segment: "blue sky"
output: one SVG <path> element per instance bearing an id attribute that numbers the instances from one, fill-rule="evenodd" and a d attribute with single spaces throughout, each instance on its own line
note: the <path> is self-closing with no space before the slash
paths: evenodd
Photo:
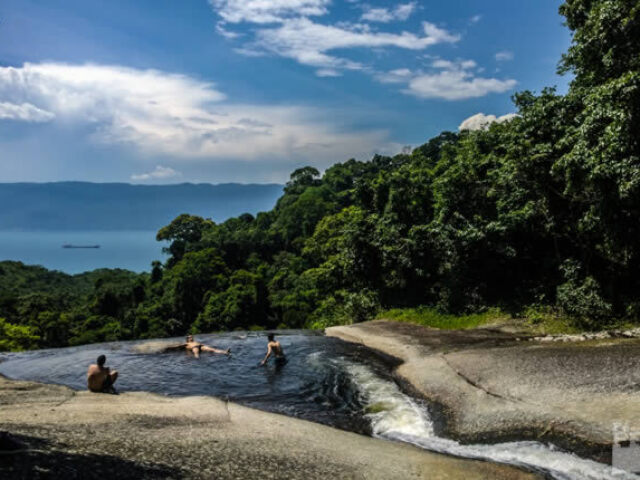
<path id="1" fill-rule="evenodd" d="M 312 164 L 320 169 L 352 157 L 367 160 L 373 153 L 396 153 L 406 145 L 417 146 L 444 130 L 472 129 L 514 112 L 510 97 L 516 91 L 557 85 L 562 92 L 569 80 L 554 73 L 561 54 L 569 46 L 570 36 L 557 12 L 560 0 L 414 1 L 306 0 L 82 0 L 3 0 L 0 4 L 0 181 L 39 181 L 77 180 L 146 183 L 205 182 L 283 182 L 296 167 Z"/>

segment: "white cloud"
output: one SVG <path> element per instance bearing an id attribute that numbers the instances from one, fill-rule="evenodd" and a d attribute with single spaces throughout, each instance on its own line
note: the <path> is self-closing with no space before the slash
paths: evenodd
<path id="1" fill-rule="evenodd" d="M 494 78 L 485 78 L 476 76 L 482 69 L 477 67 L 476 62 L 472 60 L 458 59 L 454 61 L 438 58 L 431 60 L 431 71 L 412 71 L 408 69 L 398 69 L 387 72 L 377 72 L 374 76 L 380 83 L 403 83 L 408 86 L 402 92 L 420 98 L 436 98 L 448 100 L 460 100 L 485 96 L 490 93 L 499 93 L 507 91 L 514 87 L 517 82 L 512 79 L 501 80 Z"/>
<path id="2" fill-rule="evenodd" d="M 404 68 L 400 68 L 402 69 L 397 69 L 386 72 L 380 72 L 376 74 L 376 78 L 379 82 L 384 83 L 405 83 L 411 78 L 412 74 L 411 70 Z"/>
<path id="3" fill-rule="evenodd" d="M 327 68 L 323 68 L 325 69 L 318 69 L 315 74 L 319 77 L 338 77 L 342 75 L 340 71 L 333 69 Z"/>
<path id="4" fill-rule="evenodd" d="M 404 4 L 399 5 L 394 11 L 395 15 L 398 20 L 407 20 L 411 16 L 414 11 L 416 7 L 415 1 L 410 3 Z"/>
<path id="5" fill-rule="evenodd" d="M 164 180 L 181 176 L 181 173 L 177 171 L 172 168 L 159 165 L 152 171 L 147 173 L 139 174 L 135 174 L 131 175 L 131 180 L 137 181 L 158 180 Z"/>
<path id="6" fill-rule="evenodd" d="M 432 67 L 440 69 L 453 70 L 465 70 L 475 68 L 477 65 L 475 61 L 471 60 L 462 60 L 452 61 L 441 59 L 437 59 L 432 62 Z"/>
<path id="7" fill-rule="evenodd" d="M 209 2 L 224 21 L 231 23 L 247 22 L 261 24 L 280 22 L 287 18 L 306 16 L 318 16 L 328 13 L 327 8 L 331 0 L 209 0 Z"/>
<path id="8" fill-rule="evenodd" d="M 371 66 L 334 52 L 352 49 L 371 49 L 394 48 L 417 51 L 424 50 L 436 44 L 459 42 L 460 37 L 430 22 L 422 21 L 422 32 L 418 34 L 405 31 L 391 33 L 374 29 L 368 23 L 352 23 L 345 21 L 328 24 L 315 22 L 311 17 L 327 15 L 330 0 L 210 0 L 210 4 L 222 19 L 220 24 L 221 33 L 226 36 L 228 32 L 222 27 L 225 22 L 232 23 L 247 22 L 261 25 L 254 33 L 254 40 L 235 51 L 244 55 L 255 56 L 266 53 L 292 59 L 301 64 L 316 68 L 315 74 L 320 77 L 335 77 L 341 75 L 341 70 L 359 70 L 371 74 L 378 82 L 407 84 L 403 92 L 421 98 L 437 98 L 449 100 L 461 100 L 505 92 L 513 88 L 517 82 L 511 79 L 485 78 L 477 75 L 481 72 L 475 61 L 435 59 L 432 63 L 432 71 L 411 71 L 405 67 L 382 73 Z M 385 23 L 397 20 L 406 20 L 417 9 L 417 2 L 413 1 L 390 7 L 373 7 L 365 5 L 360 21 Z M 504 51 L 496 54 L 496 60 L 503 61 L 513 58 L 513 53 Z M 475 15 L 468 20 L 473 23 L 480 21 L 482 15 Z"/>
<path id="9" fill-rule="evenodd" d="M 385 23 L 397 20 L 404 21 L 408 19 L 414 11 L 416 7 L 416 3 L 414 2 L 404 4 L 399 4 L 395 9 L 381 8 L 374 8 L 368 7 L 362 15 L 360 20 Z"/>
<path id="10" fill-rule="evenodd" d="M 361 20 L 367 21 L 378 22 L 384 23 L 389 22 L 395 19 L 393 12 L 386 8 L 371 8 L 361 15 Z"/>
<path id="11" fill-rule="evenodd" d="M 412 78 L 405 92 L 420 98 L 438 98 L 448 100 L 460 100 L 481 97 L 491 93 L 502 93 L 514 88 L 517 82 L 511 79 L 503 80 L 492 78 L 488 78 L 476 77 L 469 72 L 457 70 L 449 70 L 433 74 L 423 74 Z"/>
<path id="12" fill-rule="evenodd" d="M 181 74 L 170 74 L 153 70 L 138 70 L 119 66 L 85 65 L 72 65 L 56 63 L 45 63 L 37 64 L 25 63 L 23 67 L 0 67 L 0 100 L 7 97 L 41 105 L 58 116 L 80 116 L 89 121 L 97 121 L 111 116 L 114 111 L 124 120 L 137 116 L 162 114 L 176 118 L 192 116 L 197 110 L 197 105 L 224 100 L 225 96 L 214 88 L 213 84 L 196 80 Z M 175 97 L 179 91 L 181 99 L 177 101 Z"/>
<path id="13" fill-rule="evenodd" d="M 473 131 L 478 130 L 485 130 L 489 128 L 492 123 L 503 123 L 512 120 L 518 116 L 516 113 L 511 113 L 498 117 L 494 115 L 486 115 L 482 113 L 479 113 L 464 120 L 458 127 L 460 131 L 467 130 Z"/>
<path id="14" fill-rule="evenodd" d="M 315 67 L 318 76 L 336 76 L 340 69 L 371 71 L 370 67 L 343 57 L 332 55 L 331 51 L 359 48 L 377 48 L 392 47 L 413 50 L 421 50 L 439 43 L 455 43 L 461 38 L 429 22 L 422 22 L 422 32 L 418 34 L 406 32 L 396 33 L 373 31 L 368 24 L 342 21 L 331 24 L 323 24 L 313 21 L 312 17 L 327 15 L 331 0 L 208 0 L 211 6 L 221 19 L 216 26 L 219 33 L 227 38 L 237 38 L 237 33 L 227 29 L 226 24 L 249 23 L 260 25 L 254 32 L 254 39 L 234 50 L 238 53 L 249 56 L 258 56 L 261 52 L 292 59 L 301 64 Z M 392 8 L 368 9 L 361 17 L 365 20 L 383 22 L 408 19 L 416 8 L 417 2 L 407 2 Z"/>
<path id="15" fill-rule="evenodd" d="M 224 23 L 222 22 L 218 22 L 215 27 L 217 32 L 222 36 L 228 39 L 234 39 L 238 38 L 242 36 L 242 34 L 235 32 L 229 30 L 224 27 Z"/>
<path id="16" fill-rule="evenodd" d="M 460 36 L 452 34 L 441 28 L 432 23 L 424 21 L 422 24 L 425 33 L 427 37 L 431 38 L 433 42 L 438 43 L 443 43 L 445 42 L 454 43 L 460 40 Z M 435 44 L 431 43 L 428 45 Z"/>
<path id="17" fill-rule="evenodd" d="M 54 114 L 45 110 L 39 108 L 29 103 L 24 103 L 18 104 L 6 102 L 0 102 L 0 120 L 15 120 L 27 122 L 33 122 L 38 123 L 51 121 L 55 116 Z"/>
<path id="18" fill-rule="evenodd" d="M 442 59 L 437 59 L 432 62 L 431 66 L 435 68 L 450 69 L 451 69 L 455 67 L 455 63 L 451 61 Z"/>
<path id="19" fill-rule="evenodd" d="M 508 61 L 513 60 L 514 56 L 513 52 L 509 51 L 502 51 L 497 53 L 496 52 L 495 57 L 496 61 Z"/>
<path id="20" fill-rule="evenodd" d="M 417 35 L 405 31 L 398 34 L 372 31 L 360 25 L 326 25 L 316 23 L 307 18 L 299 18 L 285 21 L 276 28 L 262 29 L 257 32 L 256 46 L 283 57 L 291 58 L 302 64 L 323 68 L 360 70 L 365 68 L 362 64 L 343 58 L 333 56 L 328 53 L 336 49 L 393 47 L 411 50 L 422 50 L 440 43 L 453 43 L 459 41 L 459 36 L 450 33 L 428 22 L 423 22 L 424 35 Z"/>
<path id="21" fill-rule="evenodd" d="M 243 48 L 237 48 L 233 49 L 233 51 L 241 55 L 249 57 L 263 57 L 269 55 L 264 51 L 251 48 L 247 48 L 241 47 Z"/>
<path id="22" fill-rule="evenodd" d="M 21 67 L 0 67 L 0 102 L 28 103 L 49 114 L 54 121 L 92 131 L 90 140 L 103 143 L 130 146 L 150 156 L 165 155 L 176 159 L 227 160 L 236 159 L 249 161 L 276 158 L 297 161 L 331 162 L 346 156 L 367 157 L 376 149 L 391 153 L 398 147 L 389 142 L 387 131 L 350 132 L 343 126 L 337 128 L 331 120 L 335 115 L 328 111 L 309 107 L 235 104 L 225 101 L 225 96 L 211 83 L 198 80 L 188 76 L 152 70 L 141 70 L 117 66 L 95 65 L 73 65 L 53 63 L 27 64 Z"/>

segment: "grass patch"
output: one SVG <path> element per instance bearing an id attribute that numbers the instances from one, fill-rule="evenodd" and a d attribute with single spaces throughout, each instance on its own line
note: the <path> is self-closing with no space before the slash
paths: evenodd
<path id="1" fill-rule="evenodd" d="M 619 330 L 637 327 L 637 324 L 613 320 L 594 329 L 585 328 L 578 320 L 567 316 L 552 307 L 535 305 L 527 307 L 517 315 L 512 315 L 497 308 L 491 308 L 484 312 L 464 315 L 456 315 L 443 313 L 432 307 L 421 306 L 415 308 L 393 309 L 381 312 L 375 318 L 410 323 L 435 328 L 449 330 L 461 330 L 496 324 L 504 327 L 508 327 L 508 331 L 512 331 L 530 335 L 550 335 L 575 334 L 598 330 Z"/>
<path id="2" fill-rule="evenodd" d="M 475 328 L 484 325 L 506 321 L 510 319 L 509 315 L 496 308 L 488 310 L 482 313 L 478 313 L 463 315 L 444 314 L 433 308 L 421 306 L 423 307 L 400 309 L 393 309 L 385 311 L 378 315 L 377 318 L 402 322 L 406 322 L 435 328 L 451 330 L 458 330 Z"/>
<path id="3" fill-rule="evenodd" d="M 552 307 L 546 306 L 529 306 L 521 314 L 524 324 L 531 333 L 556 335 L 559 334 L 574 334 L 599 331 L 622 330 L 637 328 L 639 326 L 638 322 L 632 322 L 624 319 L 614 318 L 598 323 L 592 320 L 568 317 Z"/>
<path id="4" fill-rule="evenodd" d="M 539 306 L 531 306 L 524 309 L 521 315 L 524 329 L 529 333 L 533 334 L 546 335 L 576 334 L 585 330 L 578 326 L 575 319 L 562 315 L 556 310 L 551 307 Z"/>

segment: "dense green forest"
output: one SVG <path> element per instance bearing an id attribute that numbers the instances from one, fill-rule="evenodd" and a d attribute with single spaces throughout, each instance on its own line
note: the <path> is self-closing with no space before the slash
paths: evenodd
<path id="1" fill-rule="evenodd" d="M 407 154 L 338 163 L 321 174 L 311 166 L 294 171 L 274 209 L 254 216 L 247 214 L 219 223 L 184 214 L 158 232 L 157 239 L 171 241 L 166 264 L 154 263 L 151 273 L 139 275 L 121 271 L 99 271 L 73 277 L 3 263 L 0 316 L 9 348 L 51 346 L 125 338 L 153 337 L 258 326 L 319 327 L 368 319 L 382 309 L 426 305 L 448 313 L 481 312 L 494 307 L 516 315 L 530 308 L 559 312 L 583 328 L 602 328 L 616 321 L 638 321 L 640 311 L 640 2 L 625 0 L 568 0 L 559 8 L 573 34 L 572 45 L 560 61 L 559 70 L 573 76 L 565 96 L 548 87 L 538 94 L 526 91 L 513 96 L 517 118 L 479 131 L 445 132 Z"/>

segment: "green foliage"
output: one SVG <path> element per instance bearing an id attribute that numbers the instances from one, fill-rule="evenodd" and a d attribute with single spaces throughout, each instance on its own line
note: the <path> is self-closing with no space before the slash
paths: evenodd
<path id="1" fill-rule="evenodd" d="M 197 244 L 200 240 L 205 229 L 213 225 L 212 220 L 206 220 L 200 217 L 186 214 L 181 214 L 168 225 L 159 230 L 156 236 L 157 241 L 171 241 L 170 246 L 164 249 L 166 253 L 170 253 L 171 257 L 168 263 L 172 265 L 181 260 L 185 253 L 191 249 L 193 245 Z"/>
<path id="2" fill-rule="evenodd" d="M 290 194 L 296 194 L 304 192 L 307 187 L 316 186 L 320 184 L 319 179 L 320 173 L 316 168 L 309 166 L 295 170 L 290 176 L 290 180 L 285 187 L 285 193 Z"/>
<path id="3" fill-rule="evenodd" d="M 452 330 L 469 329 L 502 321 L 510 317 L 498 309 L 488 309 L 486 312 L 463 315 L 455 315 L 443 313 L 431 307 L 419 306 L 421 307 L 402 309 L 392 309 L 380 313 L 376 318 L 417 324 L 434 328 Z"/>
<path id="4" fill-rule="evenodd" d="M 592 276 L 588 276 L 581 278 L 579 265 L 574 261 L 567 261 L 562 267 L 566 282 L 558 286 L 557 293 L 557 301 L 559 306 L 568 314 L 579 319 L 582 324 L 593 327 L 604 322 L 612 317 L 613 306 L 603 298 L 599 284 Z"/>
<path id="5" fill-rule="evenodd" d="M 114 341 L 126 338 L 122 331 L 121 325 L 115 318 L 103 315 L 91 315 L 82 322 L 74 331 L 74 335 L 69 340 L 69 345 L 79 345 L 88 343 L 92 343 Z"/>
<path id="6" fill-rule="evenodd" d="M 574 85 L 592 86 L 602 84 L 613 78 L 618 78 L 627 72 L 640 70 L 640 8 L 637 2 L 630 0 L 568 0 L 560 8 L 560 12 L 566 19 L 567 26 L 574 32 L 572 45 L 562 59 L 560 66 L 560 72 L 572 71 L 575 75 Z"/>
<path id="7" fill-rule="evenodd" d="M 219 224 L 185 213 L 158 232 L 157 239 L 169 242 L 170 259 L 163 265 L 154 262 L 150 276 L 118 271 L 96 271 L 74 277 L 10 262 L 0 264 L 0 315 L 13 325 L 25 325 L 38 337 L 39 347 L 113 339 L 136 338 L 252 327 L 318 328 L 368 319 L 385 309 L 385 316 L 416 321 L 440 328 L 470 328 L 507 313 L 528 316 L 531 324 L 561 329 L 570 321 L 582 328 L 601 328 L 613 320 L 632 322 L 640 320 L 640 57 L 640 5 L 622 0 L 568 0 L 559 8 L 574 36 L 559 69 L 575 74 L 567 95 L 545 88 L 538 94 L 526 91 L 514 95 L 516 117 L 481 131 L 444 132 L 408 154 L 373 157 L 368 163 L 352 159 L 329 168 L 322 174 L 311 166 L 294 171 L 274 209 L 254 215 L 245 214 Z"/>
<path id="8" fill-rule="evenodd" d="M 212 248 L 205 249 L 188 253 L 168 271 L 163 282 L 163 300 L 168 307 L 168 314 L 175 320 L 167 333 L 172 334 L 180 334 L 187 330 L 195 320 L 202 309 L 205 296 L 208 292 L 220 292 L 226 289 L 228 284 L 228 270 L 217 250 Z"/>
<path id="9" fill-rule="evenodd" d="M 205 301 L 204 309 L 191 329 L 196 333 L 223 330 L 246 327 L 264 322 L 264 314 L 266 301 L 264 287 L 261 282 L 260 276 L 244 270 L 235 271 L 229 281 L 229 286 L 223 291 L 217 292 L 211 291 Z"/>
<path id="10" fill-rule="evenodd" d="M 98 270 L 73 276 L 57 272 L 51 272 L 39 267 L 26 266 L 17 262 L 0 262 L 0 283 L 3 289 L 0 295 L 0 312 L 7 325 L 14 326 L 10 331 L 27 334 L 23 343 L 9 342 L 5 348 L 13 349 L 43 347 L 56 347 L 100 341 L 125 339 L 137 337 L 140 332 L 134 330 L 136 319 L 132 312 L 145 301 L 147 293 L 147 275 L 121 270 Z"/>
<path id="11" fill-rule="evenodd" d="M 318 307 L 310 317 L 307 327 L 315 329 L 321 329 L 336 325 L 350 324 L 365 321 L 374 317 L 379 309 L 379 304 L 377 296 L 375 292 L 369 290 L 365 290 L 360 292 L 352 292 L 345 290 L 338 290 L 334 294 L 322 299 L 319 303 Z"/>
<path id="12" fill-rule="evenodd" d="M 31 349 L 36 347 L 40 338 L 39 336 L 35 334 L 35 329 L 32 327 L 21 325 L 14 325 L 8 322 L 4 318 L 0 318 L 0 351 L 17 351 Z"/>
<path id="13" fill-rule="evenodd" d="M 520 315 L 525 321 L 524 325 L 531 333 L 538 334 L 572 334 L 580 332 L 584 327 L 578 324 L 575 319 L 562 312 L 560 308 L 555 306 L 534 304 L 524 308 Z"/>

